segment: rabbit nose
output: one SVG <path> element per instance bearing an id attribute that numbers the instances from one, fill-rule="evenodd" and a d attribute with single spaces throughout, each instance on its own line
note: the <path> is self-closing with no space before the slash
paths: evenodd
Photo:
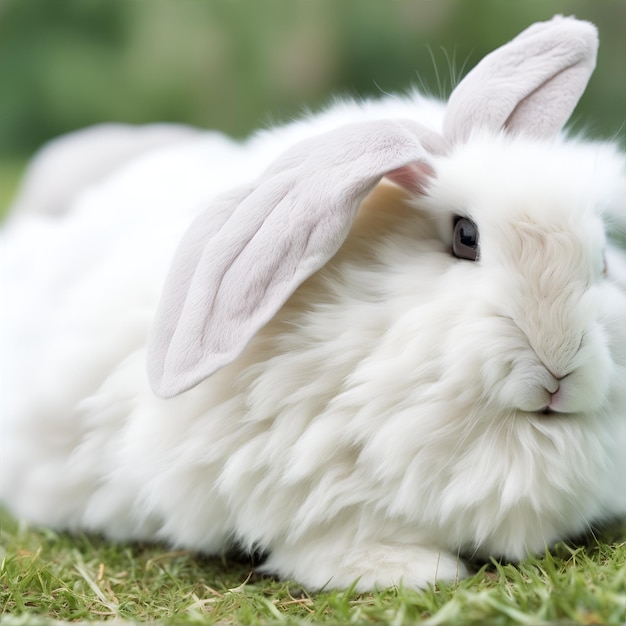
<path id="1" fill-rule="evenodd" d="M 558 412 L 558 403 L 561 393 L 560 381 L 565 377 L 556 374 L 550 369 L 546 367 L 546 369 L 550 376 L 548 381 L 544 382 L 543 386 L 548 395 L 549 400 L 542 412 L 547 415 Z"/>
<path id="2" fill-rule="evenodd" d="M 560 412 L 559 407 L 563 402 L 563 396 L 561 388 L 559 384 L 559 387 L 556 392 L 552 393 L 550 399 L 549 403 L 548 408 L 551 412 Z"/>
<path id="3" fill-rule="evenodd" d="M 561 387 L 559 384 L 559 388 L 550 396 L 550 405 L 548 405 L 554 409 L 558 406 L 562 394 L 561 391 Z"/>
<path id="4" fill-rule="evenodd" d="M 544 406 L 544 407 L 541 411 L 544 415 L 548 415 L 553 414 L 559 412 L 555 407 L 555 397 L 559 395 L 560 389 L 557 389 L 556 393 L 551 393 L 548 391 L 549 396 L 549 400 L 548 404 Z"/>
<path id="5" fill-rule="evenodd" d="M 556 388 L 554 391 L 548 390 L 550 394 L 550 401 L 545 411 L 547 413 L 561 413 L 568 412 L 563 410 L 564 398 L 563 389 L 561 383 L 564 378 L 566 378 L 567 374 L 563 376 L 557 376 L 553 374 L 553 375 L 556 380 Z"/>

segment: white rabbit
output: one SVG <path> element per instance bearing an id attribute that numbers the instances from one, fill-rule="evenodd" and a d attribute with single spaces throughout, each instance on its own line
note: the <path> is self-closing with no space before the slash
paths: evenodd
<path id="1" fill-rule="evenodd" d="M 172 145 L 198 134 L 198 130 L 188 126 L 169 124 L 157 124 L 138 126 L 116 123 L 103 123 L 64 135 L 51 141 L 36 154 L 25 172 L 18 196 L 14 199 L 12 209 L 17 212 L 28 210 L 58 214 L 68 210 L 73 200 L 82 190 L 99 181 L 139 155 L 162 146 Z"/>
<path id="2" fill-rule="evenodd" d="M 626 511 L 626 259 L 606 238 L 604 223 L 626 226 L 626 159 L 614 146 L 559 136 L 595 65 L 597 33 L 589 23 L 561 17 L 533 26 L 481 61 L 455 89 L 447 105 L 417 96 L 333 105 L 329 111 L 238 143 L 204 132 L 146 153 L 81 193 L 61 218 L 19 211 L 3 233 L 3 372 L 0 499 L 17 517 L 62 529 L 98 531 L 118 540 L 157 539 L 214 554 L 236 545 L 268 553 L 264 569 L 312 588 L 356 586 L 359 591 L 399 584 L 414 588 L 467 575 L 463 554 L 520 559 Z"/>

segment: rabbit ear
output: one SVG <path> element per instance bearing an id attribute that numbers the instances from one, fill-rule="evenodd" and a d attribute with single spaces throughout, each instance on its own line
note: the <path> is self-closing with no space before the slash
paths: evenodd
<path id="1" fill-rule="evenodd" d="M 222 196 L 214 207 L 194 221 L 182 241 L 166 280 L 150 343 L 148 366 L 151 385 L 158 396 L 171 397 L 194 386 L 236 358 L 259 329 L 269 321 L 301 283 L 327 262 L 337 251 L 346 238 L 361 201 L 386 173 L 393 172 L 401 184 L 418 190 L 424 185 L 414 178 L 431 174 L 431 170 L 409 165 L 444 150 L 444 142 L 440 136 L 412 122 L 384 120 L 345 126 L 296 144 L 275 161 L 256 183 Z M 228 214 L 217 229 L 215 214 Z"/>
<path id="2" fill-rule="evenodd" d="M 537 136 L 549 137 L 559 132 L 567 121 L 583 92 L 595 66 L 598 43 L 597 30 L 592 24 L 574 19 L 557 16 L 550 21 L 534 24 L 511 41 L 485 57 L 458 85 L 449 99 L 444 124 L 444 136 L 454 142 L 466 140 L 472 130 L 479 127 L 528 133 Z"/>

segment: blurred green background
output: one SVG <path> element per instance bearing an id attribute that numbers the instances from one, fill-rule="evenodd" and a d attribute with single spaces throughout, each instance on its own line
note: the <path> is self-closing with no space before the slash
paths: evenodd
<path id="1" fill-rule="evenodd" d="M 619 137 L 623 143 L 626 112 L 626 0 L 129 0 L 0 0 L 0 202 L 5 206 L 27 157 L 40 145 L 53 136 L 94 123 L 111 120 L 131 122 L 175 121 L 219 129 L 240 138 L 255 128 L 291 118 L 307 108 L 316 110 L 336 94 L 364 96 L 408 89 L 416 84 L 437 95 L 447 95 L 456 78 L 489 52 L 534 21 L 548 19 L 557 12 L 591 20 L 599 27 L 601 44 L 598 67 L 574 116 L 573 125 L 599 137 Z"/>

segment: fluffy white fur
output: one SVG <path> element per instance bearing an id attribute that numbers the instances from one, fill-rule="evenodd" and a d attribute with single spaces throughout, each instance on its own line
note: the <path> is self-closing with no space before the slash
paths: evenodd
<path id="1" fill-rule="evenodd" d="M 167 401 L 154 397 L 146 378 L 146 343 L 159 294 L 176 245 L 189 223 L 220 192 L 258 175 L 272 159 L 297 140 L 357 120 L 416 117 L 435 131 L 442 128 L 443 106 L 416 95 L 362 103 L 340 102 L 322 115 L 259 134 L 241 146 L 215 134 L 197 132 L 176 143 L 146 151 L 77 195 L 62 218 L 30 211 L 17 212 L 3 233 L 3 345 L 0 499 L 18 517 L 57 528 L 96 530 L 118 540 L 162 540 L 208 553 L 218 553 L 235 544 L 269 553 L 265 569 L 296 580 L 312 589 L 353 584 L 362 590 L 398 584 L 421 588 L 437 579 L 454 580 L 468 573 L 460 555 L 502 556 L 516 560 L 626 511 L 626 258 L 606 241 L 603 220 L 626 225 L 626 159 L 613 146 L 564 139 L 534 139 L 483 132 L 431 162 L 436 175 L 425 197 L 413 196 L 384 180 L 363 203 L 348 239 L 333 260 L 303 284 L 236 361 L 190 391 Z M 454 214 L 470 216 L 480 229 L 480 260 L 474 263 L 454 258 L 449 251 Z"/>
<path id="2" fill-rule="evenodd" d="M 28 166 L 20 191 L 13 203 L 13 212 L 32 211 L 60 214 L 67 210 L 76 196 L 92 184 L 101 180 L 135 158 L 157 148 L 175 144 L 188 139 L 198 132 L 192 127 L 174 124 L 157 124 L 134 126 L 116 123 L 104 123 L 63 135 L 51 141 L 39 151 Z"/>

